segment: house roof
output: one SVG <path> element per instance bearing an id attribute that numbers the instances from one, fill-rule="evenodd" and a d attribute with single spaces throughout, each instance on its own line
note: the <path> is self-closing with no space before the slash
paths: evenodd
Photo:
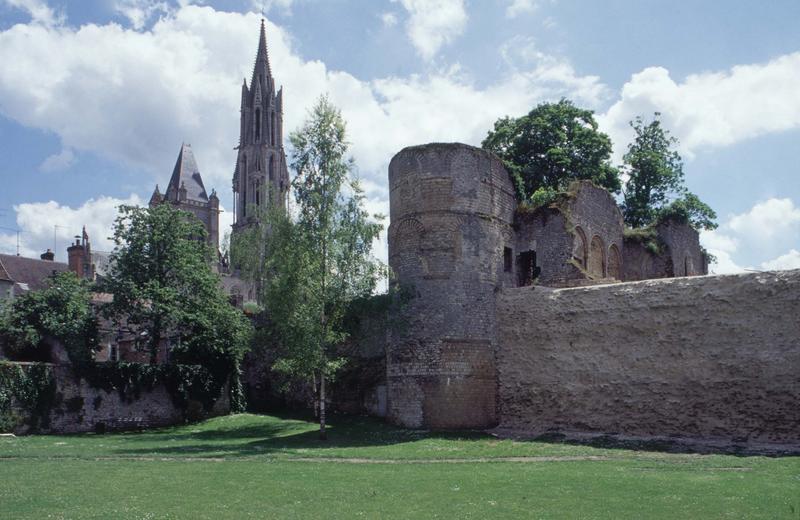
<path id="1" fill-rule="evenodd" d="M 13 281 L 3 265 L 2 260 L 0 260 L 0 281 L 6 281 L 13 282 Z"/>
<path id="2" fill-rule="evenodd" d="M 24 289 L 36 291 L 46 288 L 46 281 L 52 274 L 68 271 L 69 266 L 65 263 L 35 259 L 12 255 L 0 254 L 0 263 L 10 280 L 18 284 Z"/>
<path id="3" fill-rule="evenodd" d="M 208 202 L 208 197 L 190 144 L 183 143 L 181 147 L 166 193 L 169 200 L 177 200 L 179 191 L 182 185 L 186 188 L 187 194 L 187 199 L 202 202 Z"/>

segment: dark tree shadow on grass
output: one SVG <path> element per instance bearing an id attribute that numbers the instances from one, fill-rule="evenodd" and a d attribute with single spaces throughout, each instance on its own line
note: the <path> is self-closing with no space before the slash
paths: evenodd
<path id="1" fill-rule="evenodd" d="M 129 436 L 125 441 L 147 443 L 153 446 L 114 450 L 118 455 L 145 456 L 240 457 L 286 453 L 295 456 L 304 455 L 301 450 L 310 450 L 309 457 L 325 456 L 317 450 L 387 446 L 429 439 L 452 440 L 492 440 L 491 436 L 483 432 L 471 431 L 436 432 L 398 428 L 377 419 L 357 416 L 333 415 L 327 427 L 327 440 L 321 441 L 314 418 L 308 415 L 283 414 L 276 416 L 269 416 L 275 420 L 256 425 L 227 426 L 221 423 L 218 428 L 193 430 L 188 426 L 151 431 Z"/>

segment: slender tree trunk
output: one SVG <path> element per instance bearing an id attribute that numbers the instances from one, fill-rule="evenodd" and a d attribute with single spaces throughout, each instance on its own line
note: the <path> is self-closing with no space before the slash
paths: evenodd
<path id="1" fill-rule="evenodd" d="M 320 391 L 319 408 L 320 412 L 319 416 L 320 420 L 320 435 L 319 433 L 320 440 L 327 440 L 326 425 L 326 407 L 325 403 L 326 397 L 325 381 L 325 377 L 324 373 L 320 373 Z"/>
<path id="2" fill-rule="evenodd" d="M 317 418 L 319 417 L 319 399 L 318 397 L 319 393 L 317 382 L 316 374 L 314 372 L 312 375 L 312 383 L 313 403 L 314 417 Z"/>

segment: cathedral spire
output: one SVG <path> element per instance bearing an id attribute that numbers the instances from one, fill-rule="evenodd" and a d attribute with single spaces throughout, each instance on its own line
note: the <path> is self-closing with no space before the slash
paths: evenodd
<path id="1" fill-rule="evenodd" d="M 267 43 L 266 38 L 265 21 L 262 17 L 260 32 L 259 44 L 252 78 L 250 86 L 251 90 L 259 77 L 268 80 L 272 78 L 271 69 L 269 59 Z"/>

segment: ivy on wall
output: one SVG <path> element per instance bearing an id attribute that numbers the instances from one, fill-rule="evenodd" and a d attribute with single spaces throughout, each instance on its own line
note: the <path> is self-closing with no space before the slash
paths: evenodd
<path id="1" fill-rule="evenodd" d="M 33 431 L 49 427 L 50 412 L 56 399 L 56 383 L 51 365 L 39 363 L 24 365 L 14 363 L 0 362 L 0 432 L 11 432 L 27 420 L 29 428 Z M 25 416 L 20 416 L 11 405 L 15 403 L 25 411 Z"/>

